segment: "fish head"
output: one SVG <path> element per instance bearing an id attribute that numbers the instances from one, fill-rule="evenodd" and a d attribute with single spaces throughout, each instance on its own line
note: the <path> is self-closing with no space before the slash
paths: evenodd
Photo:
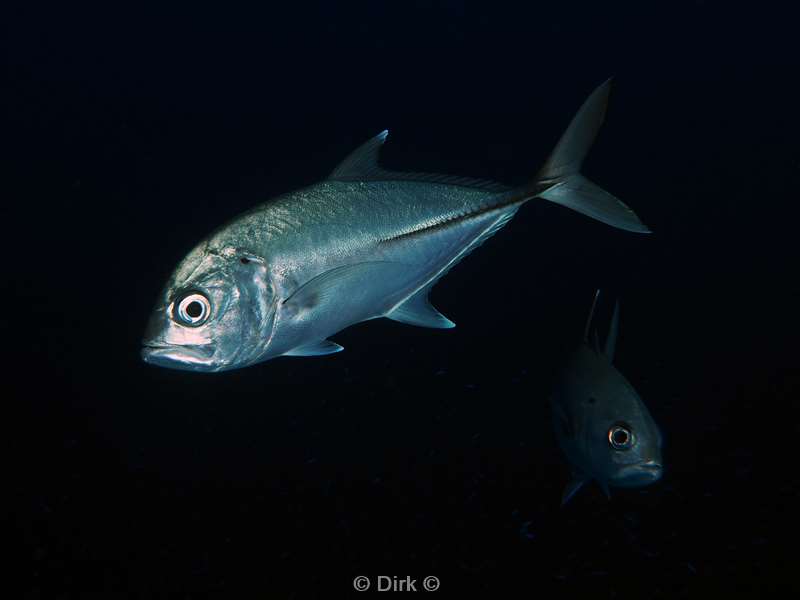
<path id="1" fill-rule="evenodd" d="M 613 384 L 602 386 L 593 401 L 597 408 L 588 422 L 589 429 L 586 440 L 588 453 L 591 457 L 593 475 L 599 482 L 616 487 L 643 487 L 658 481 L 663 473 L 661 432 L 638 394 L 622 375 L 617 372 L 611 379 Z"/>
<path id="2" fill-rule="evenodd" d="M 639 487 L 651 484 L 660 479 L 663 472 L 661 432 L 638 393 L 622 374 L 601 355 L 584 345 L 560 376 L 551 399 L 556 437 L 575 473 L 579 473 L 584 480 L 594 479 L 604 487 Z"/>
<path id="3" fill-rule="evenodd" d="M 237 248 L 216 246 L 205 241 L 190 252 L 174 271 L 159 297 L 144 334 L 142 356 L 146 362 L 168 368 L 195 371 L 220 371 L 238 368 L 258 361 L 268 348 L 272 333 L 276 302 L 266 260 L 258 255 Z"/>

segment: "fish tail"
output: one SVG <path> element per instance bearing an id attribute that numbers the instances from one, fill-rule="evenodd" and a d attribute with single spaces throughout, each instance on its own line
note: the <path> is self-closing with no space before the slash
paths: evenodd
<path id="1" fill-rule="evenodd" d="M 529 186 L 529 198 L 538 197 L 570 208 L 578 212 L 617 228 L 634 232 L 651 233 L 630 208 L 618 199 L 581 175 L 580 170 L 584 159 L 596 137 L 604 120 L 611 80 L 609 79 L 595 90 L 584 103 L 574 117 L 536 178 Z"/>

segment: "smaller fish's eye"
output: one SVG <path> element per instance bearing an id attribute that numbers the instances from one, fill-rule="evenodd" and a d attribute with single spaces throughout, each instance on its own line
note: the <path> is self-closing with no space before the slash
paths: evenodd
<path id="1" fill-rule="evenodd" d="M 611 447 L 617 450 L 626 450 L 632 447 L 634 440 L 633 434 L 629 426 L 624 423 L 617 423 L 610 428 L 608 432 L 608 440 Z"/>
<path id="2" fill-rule="evenodd" d="M 173 312 L 173 318 L 180 323 L 184 325 L 195 327 L 202 325 L 208 318 L 211 312 L 211 306 L 209 301 L 203 294 L 196 292 L 190 292 L 183 297 L 178 303 Z"/>

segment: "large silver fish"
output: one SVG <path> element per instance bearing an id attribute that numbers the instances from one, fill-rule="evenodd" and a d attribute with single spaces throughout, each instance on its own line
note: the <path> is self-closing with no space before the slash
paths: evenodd
<path id="1" fill-rule="evenodd" d="M 591 345 L 589 341 L 589 329 L 598 295 L 598 290 L 585 327 L 583 341 L 559 374 L 551 398 L 554 427 L 558 441 L 572 468 L 572 479 L 565 489 L 562 498 L 563 505 L 589 480 L 595 480 L 609 496 L 609 486 L 624 487 L 640 487 L 648 485 L 660 479 L 663 468 L 661 452 L 662 440 L 660 431 L 644 403 L 630 383 L 613 365 L 619 322 L 619 302 L 616 303 L 605 347 L 600 349 L 596 331 Z"/>
<path id="2" fill-rule="evenodd" d="M 201 371 L 221 371 L 244 367 L 280 356 L 306 356 L 330 354 L 343 348 L 326 338 L 351 325 L 380 317 L 425 327 L 448 328 L 455 325 L 431 306 L 427 298 L 432 286 L 463 258 L 507 223 L 524 202 L 538 197 L 561 204 L 615 227 L 644 234 L 649 231 L 627 206 L 583 177 L 578 170 L 603 121 L 610 82 L 604 83 L 586 100 L 537 176 L 529 185 L 513 189 L 495 183 L 440 175 L 389 172 L 378 166 L 378 153 L 387 136 L 386 130 L 350 154 L 325 181 L 281 196 L 239 216 L 198 244 L 179 264 L 164 288 L 142 341 L 144 361 L 171 368 Z"/>

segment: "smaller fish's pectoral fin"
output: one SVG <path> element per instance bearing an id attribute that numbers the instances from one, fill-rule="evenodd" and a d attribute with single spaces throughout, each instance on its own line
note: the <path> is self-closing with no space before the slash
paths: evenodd
<path id="1" fill-rule="evenodd" d="M 284 356 L 321 356 L 336 353 L 345 349 L 342 346 L 329 340 L 322 340 L 305 344 L 295 348 L 285 353 Z"/>
<path id="2" fill-rule="evenodd" d="M 418 326 L 432 328 L 452 328 L 456 325 L 431 305 L 427 297 L 429 290 L 427 286 L 406 300 L 401 304 L 385 315 L 388 318 L 403 323 Z"/>
<path id="3" fill-rule="evenodd" d="M 565 488 L 562 494 L 561 505 L 562 507 L 571 500 L 571 499 L 581 488 L 584 484 L 586 480 L 575 473 L 572 478 Z"/>

